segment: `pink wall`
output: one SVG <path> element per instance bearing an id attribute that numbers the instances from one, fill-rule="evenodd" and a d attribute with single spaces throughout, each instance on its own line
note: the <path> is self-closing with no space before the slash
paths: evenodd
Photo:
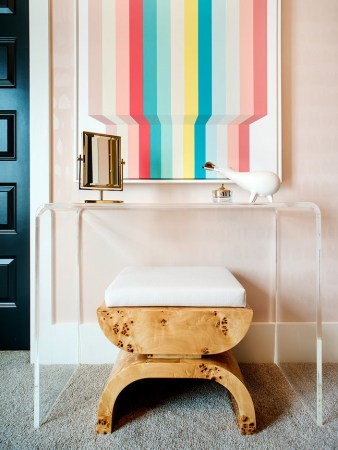
<path id="1" fill-rule="evenodd" d="M 75 187 L 74 182 L 75 177 L 74 164 L 74 127 L 75 123 L 74 108 L 75 91 L 74 87 L 74 65 L 75 51 L 74 40 L 75 36 L 74 31 L 74 3 L 66 0 L 51 1 L 51 13 L 52 17 L 51 26 L 51 32 L 52 52 L 51 56 L 52 72 L 52 88 L 53 110 L 51 133 L 52 143 L 53 149 L 51 157 L 52 177 L 52 201 L 70 201 L 71 197 L 69 196 Z"/>
<path id="2" fill-rule="evenodd" d="M 274 198 L 278 201 L 313 201 L 321 208 L 323 219 L 322 265 L 322 294 L 325 321 L 337 321 L 338 263 L 338 119 L 338 2 L 334 0 L 319 1 L 315 0 L 282 0 L 282 142 L 283 182 L 281 190 Z M 53 202 L 75 201 L 81 198 L 96 197 L 95 193 L 80 193 L 74 181 L 74 53 L 73 6 L 68 0 L 52 1 L 53 11 L 53 89 L 54 105 L 53 128 Z M 210 201 L 210 191 L 215 185 L 139 185 L 125 185 L 124 193 L 113 195 L 132 202 L 153 201 Z M 248 198 L 245 194 L 234 186 L 234 192 L 237 199 Z M 95 320 L 88 311 L 84 316 L 85 320 Z M 300 308 L 306 307 L 299 298 Z M 295 280 L 295 292 L 299 282 Z M 300 236 L 295 236 L 296 243 Z M 263 321 L 269 319 L 262 316 Z"/>
<path id="3" fill-rule="evenodd" d="M 322 295 L 324 311 L 324 320 L 337 320 L 338 264 L 338 155 L 337 147 L 338 135 L 338 2 L 334 0 L 319 2 L 315 0 L 282 0 L 282 82 L 283 174 L 284 182 L 279 198 L 286 200 L 311 200 L 318 204 L 322 211 L 323 229 L 322 254 Z"/>

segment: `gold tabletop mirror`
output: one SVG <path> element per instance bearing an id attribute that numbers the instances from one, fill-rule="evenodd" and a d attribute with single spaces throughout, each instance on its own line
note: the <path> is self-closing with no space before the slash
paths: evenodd
<path id="1" fill-rule="evenodd" d="M 123 168 L 124 162 L 121 156 L 121 137 L 117 136 L 85 131 L 83 133 L 83 153 L 79 157 L 79 189 L 100 190 L 100 200 L 85 200 L 86 203 L 121 203 L 121 200 L 103 200 L 103 191 L 123 191 Z"/>

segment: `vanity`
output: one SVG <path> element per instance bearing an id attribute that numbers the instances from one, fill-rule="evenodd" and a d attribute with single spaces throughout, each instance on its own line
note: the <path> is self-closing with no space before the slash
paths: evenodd
<path id="1" fill-rule="evenodd" d="M 297 363 L 308 364 L 313 368 L 313 377 L 310 381 L 312 395 L 310 399 L 299 396 L 318 425 L 322 425 L 322 345 L 320 279 L 321 221 L 320 209 L 314 203 L 239 203 L 215 204 L 211 203 L 138 204 L 124 203 L 97 204 L 85 203 L 43 205 L 36 214 L 35 331 L 35 380 L 34 425 L 38 428 L 48 417 L 52 417 L 55 400 L 62 402 L 61 392 L 66 389 L 69 381 L 76 382 L 76 373 L 81 364 L 112 364 L 118 354 L 109 349 L 96 322 L 95 312 L 103 300 L 103 294 L 109 280 L 127 265 L 224 265 L 231 270 L 247 290 L 248 301 L 254 312 L 253 330 L 239 346 L 239 362 L 258 362 L 268 354 L 298 394 L 298 387 L 294 367 Z M 52 364 L 64 373 L 62 387 L 46 394 L 46 386 L 52 382 L 45 377 L 44 369 Z M 297 349 L 297 340 L 302 344 Z"/>

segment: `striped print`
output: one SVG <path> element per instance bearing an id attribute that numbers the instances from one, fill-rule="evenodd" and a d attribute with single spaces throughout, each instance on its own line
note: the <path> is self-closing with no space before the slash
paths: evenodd
<path id="1" fill-rule="evenodd" d="M 204 162 L 209 159 L 221 166 L 227 164 L 237 170 L 250 170 L 250 125 L 267 115 L 267 0 L 88 0 L 88 51 L 89 115 L 126 137 L 127 148 L 123 147 L 124 156 L 127 161 L 126 177 L 132 179 L 200 179 L 216 177 L 202 169 Z"/>

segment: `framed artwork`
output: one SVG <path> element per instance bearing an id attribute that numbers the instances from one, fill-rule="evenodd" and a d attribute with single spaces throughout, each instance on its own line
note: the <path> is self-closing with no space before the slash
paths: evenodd
<path id="1" fill-rule="evenodd" d="M 78 0 L 78 129 L 121 136 L 126 180 L 171 181 L 212 180 L 218 176 L 201 168 L 207 160 L 221 167 L 227 166 L 239 171 L 270 170 L 280 175 L 280 90 L 279 86 L 280 54 L 280 0 Z"/>

